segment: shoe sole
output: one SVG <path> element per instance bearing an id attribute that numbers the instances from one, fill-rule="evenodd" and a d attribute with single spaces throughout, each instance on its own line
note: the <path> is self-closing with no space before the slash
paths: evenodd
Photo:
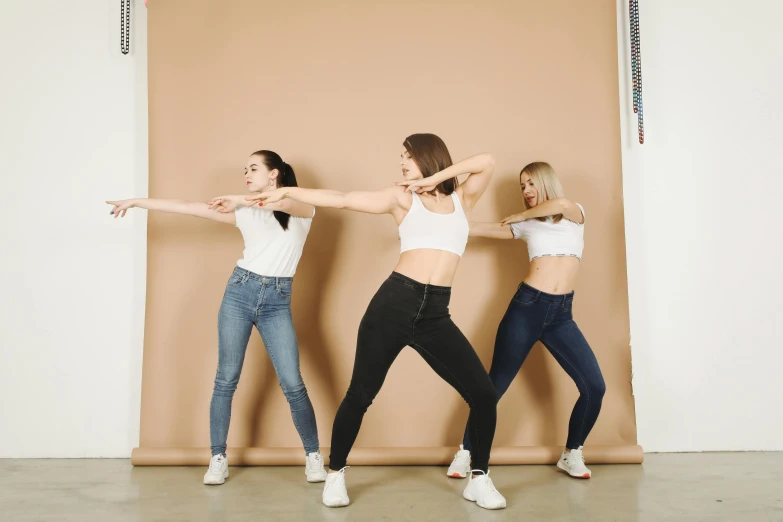
<path id="1" fill-rule="evenodd" d="M 321 476 L 315 476 L 317 477 L 310 476 L 306 476 L 306 481 L 309 483 L 318 483 L 325 482 L 327 477 L 327 473 L 325 473 Z"/>
<path id="2" fill-rule="evenodd" d="M 341 502 L 330 504 L 323 500 L 323 504 L 327 507 L 334 508 L 345 507 L 349 505 L 350 501 L 344 502 L 346 503 Z"/>
<path id="3" fill-rule="evenodd" d="M 489 507 L 485 505 L 483 505 L 477 502 L 477 505 L 482 508 L 484 509 L 491 510 L 496 510 L 505 509 L 506 507 L 506 505 L 504 505 L 496 507 Z"/>
<path id="4" fill-rule="evenodd" d="M 454 472 L 456 473 L 450 473 L 452 474 L 447 473 L 447 477 L 454 478 L 463 479 L 467 477 L 467 473 L 465 474 L 461 474 L 458 472 Z"/>
<path id="5" fill-rule="evenodd" d="M 227 471 L 226 471 L 221 481 L 209 481 L 209 482 L 205 479 L 203 482 L 204 485 L 220 485 L 224 484 L 226 480 L 229 476 L 229 472 Z"/>
<path id="6" fill-rule="evenodd" d="M 489 507 L 480 503 L 475 499 L 474 499 L 469 496 L 464 492 L 463 493 L 463 498 L 464 498 L 469 501 L 474 502 L 480 507 L 484 509 L 493 510 L 505 509 L 506 505 L 495 507 Z"/>
<path id="7" fill-rule="evenodd" d="M 557 468 L 568 475 L 573 478 L 582 479 L 588 479 L 592 478 L 590 473 L 586 473 L 582 475 L 573 474 L 565 467 L 558 461 L 557 466 Z"/>

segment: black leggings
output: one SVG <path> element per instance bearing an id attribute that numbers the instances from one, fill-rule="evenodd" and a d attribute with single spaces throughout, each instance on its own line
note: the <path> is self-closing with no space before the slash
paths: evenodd
<path id="1" fill-rule="evenodd" d="M 380 287 L 369 305 L 360 325 L 354 366 L 350 386 L 336 414 L 331 441 L 330 469 L 337 471 L 344 467 L 351 448 L 358 434 L 364 414 L 378 393 L 393 362 L 406 345 L 415 349 L 438 375 L 457 390 L 470 407 L 469 434 L 472 450 L 472 468 L 487 472 L 489 459 L 496 423 L 497 394 L 479 358 L 468 341 L 451 319 L 448 308 L 451 288 L 420 283 L 395 272 Z"/>

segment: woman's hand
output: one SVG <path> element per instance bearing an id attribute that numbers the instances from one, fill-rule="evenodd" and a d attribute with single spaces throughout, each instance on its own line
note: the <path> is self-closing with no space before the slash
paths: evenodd
<path id="1" fill-rule="evenodd" d="M 127 199 L 129 200 L 111 201 L 106 201 L 106 203 L 113 206 L 111 213 L 115 218 L 120 217 L 124 217 L 128 209 L 136 207 L 136 199 Z"/>
<path id="2" fill-rule="evenodd" d="M 431 178 L 423 178 L 416 180 L 405 180 L 396 182 L 395 185 L 405 187 L 405 192 L 415 192 L 418 194 L 430 192 L 434 191 L 438 184 L 433 182 Z"/>
<path id="3" fill-rule="evenodd" d="M 249 202 L 258 202 L 259 207 L 264 205 L 278 202 L 282 200 L 286 197 L 286 188 L 279 188 L 272 191 L 258 193 L 245 197 L 245 200 Z"/>
<path id="4" fill-rule="evenodd" d="M 503 225 L 508 225 L 524 221 L 528 219 L 524 212 L 508 216 L 499 222 Z"/>
<path id="5" fill-rule="evenodd" d="M 247 204 L 245 200 L 242 196 L 222 196 L 211 199 L 208 203 L 209 209 L 222 213 L 234 212 L 239 206 L 243 206 Z"/>

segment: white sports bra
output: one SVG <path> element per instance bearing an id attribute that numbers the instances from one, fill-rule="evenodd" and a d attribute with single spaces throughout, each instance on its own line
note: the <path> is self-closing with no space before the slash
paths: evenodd
<path id="1" fill-rule="evenodd" d="M 531 219 L 509 225 L 515 239 L 524 239 L 527 243 L 530 262 L 535 258 L 553 256 L 572 256 L 581 260 L 584 244 L 584 222 L 579 224 L 564 218 L 556 224 L 551 217 L 542 222 L 536 219 Z M 576 203 L 581 211 L 584 220 L 584 209 L 580 204 Z"/>
<path id="2" fill-rule="evenodd" d="M 454 206 L 454 212 L 447 214 L 441 214 L 428 211 L 417 194 L 413 191 L 412 206 L 399 226 L 399 234 L 401 242 L 401 253 L 411 250 L 420 249 L 433 249 L 451 252 L 461 257 L 465 250 L 469 233 L 469 225 L 458 195 L 454 191 L 451 195 Z"/>

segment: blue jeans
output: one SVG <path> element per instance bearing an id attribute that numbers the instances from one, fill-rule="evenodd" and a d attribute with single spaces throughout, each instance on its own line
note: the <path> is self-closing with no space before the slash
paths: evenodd
<path id="1" fill-rule="evenodd" d="M 294 423 L 307 453 L 319 451 L 319 444 L 315 414 L 300 373 L 298 347 L 290 306 L 292 287 L 292 278 L 262 276 L 236 267 L 227 285 L 219 313 L 218 327 L 219 343 L 219 358 L 210 410 L 210 431 L 212 455 L 225 454 L 230 420 L 232 399 L 238 383 L 248 342 L 253 326 L 258 329 L 275 370 L 281 387 L 290 407 Z"/>
<path id="2" fill-rule="evenodd" d="M 597 361 L 590 347 L 572 317 L 573 292 L 563 295 L 546 294 L 522 282 L 513 298 L 499 326 L 489 376 L 500 398 L 504 394 L 515 377 L 535 343 L 540 340 L 576 384 L 580 394 L 570 418 L 566 447 L 572 450 L 582 446 L 595 423 L 599 414 L 605 390 L 605 384 Z M 464 449 L 470 449 L 470 441 L 466 433 L 463 443 Z"/>

